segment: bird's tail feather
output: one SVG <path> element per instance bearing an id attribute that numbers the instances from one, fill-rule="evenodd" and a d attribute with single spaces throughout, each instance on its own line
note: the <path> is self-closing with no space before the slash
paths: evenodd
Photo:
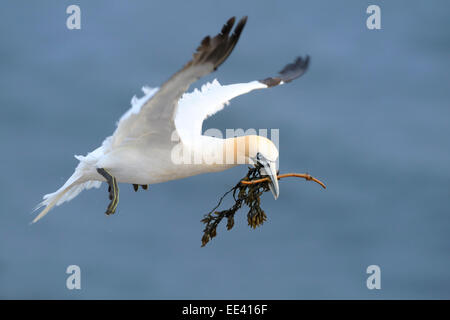
<path id="1" fill-rule="evenodd" d="M 43 200 L 34 210 L 35 211 L 45 206 L 45 207 L 34 219 L 32 223 L 36 222 L 46 215 L 54 206 L 57 206 L 74 198 L 85 189 L 89 189 L 93 187 L 99 188 L 102 182 L 101 181 L 89 180 L 86 175 L 87 170 L 89 166 L 89 162 L 85 161 L 86 157 L 76 156 L 80 161 L 80 163 L 73 174 L 60 189 L 59 188 L 56 192 L 44 195 Z"/>
<path id="2" fill-rule="evenodd" d="M 50 194 L 46 194 L 43 198 L 45 199 L 35 208 L 35 211 L 39 209 L 44 206 L 45 206 L 44 210 L 43 210 L 36 216 L 32 222 L 33 223 L 37 222 L 39 220 L 43 217 L 56 205 L 58 205 L 61 200 L 62 197 L 74 186 L 74 184 L 67 187 L 63 190 L 62 188 L 55 192 Z"/>

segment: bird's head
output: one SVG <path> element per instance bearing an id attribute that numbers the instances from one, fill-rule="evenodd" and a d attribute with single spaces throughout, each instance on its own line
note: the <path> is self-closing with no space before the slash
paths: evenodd
<path id="1" fill-rule="evenodd" d="M 267 176 L 270 178 L 269 187 L 275 199 L 277 199 L 279 195 L 279 188 L 277 174 L 277 161 L 279 154 L 278 149 L 272 141 L 264 137 L 255 135 L 250 135 L 246 136 L 238 137 L 231 140 L 233 147 L 234 159 L 237 164 L 253 164 L 254 166 L 261 165 L 261 175 Z"/>

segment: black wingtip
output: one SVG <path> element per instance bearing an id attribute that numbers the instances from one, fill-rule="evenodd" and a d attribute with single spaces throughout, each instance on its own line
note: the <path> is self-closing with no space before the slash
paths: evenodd
<path id="1" fill-rule="evenodd" d="M 237 19 L 233 16 L 228 20 L 222 28 L 221 33 L 219 33 L 223 36 L 228 35 L 232 28 L 235 22 L 235 19 Z"/>
<path id="2" fill-rule="evenodd" d="M 297 57 L 293 63 L 287 65 L 279 72 L 279 76 L 275 77 L 270 77 L 259 81 L 265 84 L 269 87 L 277 86 L 281 83 L 287 83 L 302 76 L 308 69 L 310 63 L 310 59 L 309 55 L 305 55 L 307 56 L 303 59 L 301 56 Z"/>
<path id="3" fill-rule="evenodd" d="M 208 46 L 210 42 L 211 39 L 210 36 L 206 36 L 206 38 L 205 36 L 201 42 L 201 45 L 204 46 Z"/>
<path id="4" fill-rule="evenodd" d="M 238 37 L 240 37 L 239 36 L 244 28 L 247 22 L 248 18 L 248 16 L 243 16 L 245 17 L 241 18 L 236 27 L 234 31 L 234 35 Z"/>
<path id="5" fill-rule="evenodd" d="M 236 19 L 235 17 L 231 17 L 223 26 L 220 33 L 213 37 L 208 36 L 204 38 L 194 54 L 193 59 L 186 64 L 183 68 L 208 62 L 213 63 L 213 70 L 215 70 L 226 60 L 233 50 L 237 43 L 247 21 L 247 16 L 245 16 L 240 19 L 231 36 L 230 33 L 234 26 Z"/>
<path id="6" fill-rule="evenodd" d="M 297 57 L 294 63 L 289 64 L 287 65 L 279 72 L 281 80 L 286 83 L 291 81 L 299 77 L 304 74 L 307 70 L 309 66 L 310 60 L 310 56 L 306 54 L 306 58 L 302 58 L 301 56 Z"/>

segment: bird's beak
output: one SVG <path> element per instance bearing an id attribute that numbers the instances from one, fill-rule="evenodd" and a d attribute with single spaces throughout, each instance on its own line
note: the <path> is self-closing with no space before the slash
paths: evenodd
<path id="1" fill-rule="evenodd" d="M 276 164 L 275 162 L 265 161 L 261 161 L 260 163 L 262 164 L 266 175 L 270 178 L 269 187 L 276 201 L 279 195 L 279 187 L 277 175 Z"/>

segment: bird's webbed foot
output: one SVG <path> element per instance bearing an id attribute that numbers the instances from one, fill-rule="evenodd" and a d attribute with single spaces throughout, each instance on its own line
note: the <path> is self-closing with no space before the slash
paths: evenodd
<path id="1" fill-rule="evenodd" d="M 106 212 L 105 212 L 107 215 L 114 214 L 118 204 L 119 200 L 119 190 L 116 178 L 112 176 L 109 172 L 102 168 L 97 168 L 97 172 L 105 178 L 108 185 L 109 198 L 111 201 L 107 208 Z"/>
<path id="2" fill-rule="evenodd" d="M 140 184 L 133 184 L 134 191 L 137 192 L 139 188 L 139 185 Z M 148 185 L 140 185 L 142 188 L 142 189 L 146 190 L 148 189 Z"/>

